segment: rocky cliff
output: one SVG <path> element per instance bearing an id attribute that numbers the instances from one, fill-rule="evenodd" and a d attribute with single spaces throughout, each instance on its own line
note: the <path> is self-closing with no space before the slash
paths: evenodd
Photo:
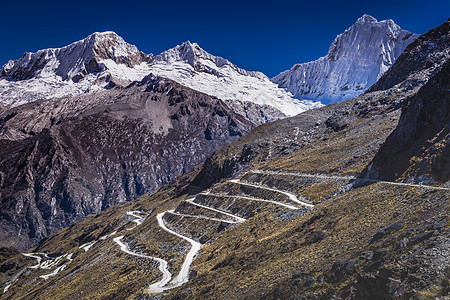
<path id="1" fill-rule="evenodd" d="M 421 86 L 437 72 L 445 61 L 450 57 L 450 37 L 449 33 L 450 29 L 450 21 L 446 21 L 440 26 L 434 28 L 421 36 L 408 46 L 392 67 L 391 71 L 383 75 L 367 92 L 379 90 L 385 90 L 394 87 L 400 90 L 410 90 Z"/>
<path id="2" fill-rule="evenodd" d="M 402 114 L 397 128 L 389 137 L 375 158 L 372 164 L 363 172 L 362 176 L 387 180 L 397 180 L 422 183 L 446 183 L 449 179 L 449 168 L 448 149 L 450 113 L 448 104 L 450 95 L 449 90 L 450 29 L 450 20 L 423 35 L 410 45 L 399 58 L 391 69 L 374 85 L 366 93 L 383 89 L 390 89 L 397 92 L 404 92 L 419 91 L 414 93 L 403 103 Z"/>
<path id="3" fill-rule="evenodd" d="M 397 179 L 407 182 L 428 184 L 445 183 L 450 180 L 450 143 L 450 59 L 441 68 L 414 96 L 409 98 L 404 102 L 401 116 L 397 127 L 384 143 L 373 162 L 362 175 L 366 177 L 392 181 Z"/>

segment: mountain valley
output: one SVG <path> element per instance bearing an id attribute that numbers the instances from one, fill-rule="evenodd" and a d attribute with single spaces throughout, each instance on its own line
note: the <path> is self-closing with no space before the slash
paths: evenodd
<path id="1" fill-rule="evenodd" d="M 357 76 L 332 83 L 346 93 L 329 93 L 323 80 L 311 93 L 298 93 L 300 84 L 311 84 L 296 77 L 306 65 L 299 65 L 275 78 L 278 86 L 261 73 L 245 71 L 225 60 L 208 54 L 196 44 L 187 42 L 156 56 L 144 54 L 114 35 L 123 47 L 111 54 L 94 33 L 95 57 L 88 46 L 82 64 L 57 64 L 58 55 L 76 53 L 78 44 L 28 55 L 3 67 L 0 86 L 15 79 L 2 94 L 0 110 L 0 201 L 1 205 L 0 294 L 2 299 L 415 299 L 446 299 L 450 294 L 450 230 L 448 217 L 450 193 L 449 152 L 450 126 L 450 20 L 418 37 L 401 29 L 392 21 L 379 21 L 365 14 L 355 25 L 336 38 L 326 59 L 347 70 L 356 67 L 338 58 L 348 35 L 367 35 L 362 26 L 384 41 L 379 29 L 386 27 L 393 31 L 381 57 L 376 47 L 377 60 Z M 48 79 L 58 98 L 38 99 L 49 91 L 24 89 L 23 85 L 41 85 Z M 299 100 L 305 95 L 320 101 L 319 92 L 334 96 L 323 102 L 348 99 L 324 106 L 318 102 Z M 312 72 L 320 81 L 328 76 L 314 67 Z M 76 87 L 75 95 L 70 95 L 69 88 Z M 281 82 L 289 77 L 293 85 Z M 89 91 L 79 92 L 83 84 Z M 32 91 L 25 96 L 19 91 Z"/>

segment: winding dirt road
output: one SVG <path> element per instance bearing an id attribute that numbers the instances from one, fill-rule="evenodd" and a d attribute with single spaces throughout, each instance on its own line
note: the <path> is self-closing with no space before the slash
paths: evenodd
<path id="1" fill-rule="evenodd" d="M 290 200 L 299 204 L 303 206 L 310 207 L 314 207 L 314 205 L 303 201 L 299 200 L 297 196 L 291 193 L 284 191 L 264 186 L 260 185 L 250 184 L 252 183 L 243 182 L 238 179 L 233 179 L 228 181 L 230 182 L 242 185 L 249 186 L 261 189 L 263 189 L 280 193 L 285 195 L 289 197 Z"/>
<path id="2" fill-rule="evenodd" d="M 276 201 L 263 199 L 254 197 L 245 196 L 235 195 L 219 194 L 211 193 L 206 194 L 208 195 L 217 197 L 221 197 L 234 198 L 248 200 L 255 201 L 272 203 L 277 205 L 285 207 L 290 209 L 295 210 L 299 209 L 299 207 L 297 207 L 287 204 Z"/>
<path id="3" fill-rule="evenodd" d="M 440 190 L 450 191 L 450 188 L 433 186 L 427 185 L 417 184 L 398 182 L 385 181 L 381 180 L 364 178 L 357 178 L 354 176 L 347 176 L 319 174 L 297 173 L 293 172 L 271 171 L 255 170 L 249 171 L 257 174 L 277 175 L 294 176 L 314 178 L 322 179 L 341 180 L 355 180 L 362 181 L 377 182 L 389 184 L 393 185 L 404 186 L 423 188 L 429 189 Z"/>
<path id="4" fill-rule="evenodd" d="M 168 262 L 160 258 L 145 255 L 141 254 L 131 251 L 127 245 L 121 241 L 124 236 L 114 237 L 113 241 L 118 244 L 121 250 L 126 253 L 134 256 L 151 259 L 159 262 L 159 270 L 162 272 L 163 276 L 161 280 L 149 286 L 148 291 L 150 293 L 159 293 L 165 290 L 164 287 L 171 279 L 171 274 L 168 270 Z"/>

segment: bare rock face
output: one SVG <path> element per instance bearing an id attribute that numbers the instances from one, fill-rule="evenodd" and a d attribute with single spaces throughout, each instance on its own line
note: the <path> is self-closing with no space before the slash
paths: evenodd
<path id="1" fill-rule="evenodd" d="M 230 100 L 225 100 L 225 103 L 237 113 L 245 117 L 245 118 L 258 125 L 274 121 L 281 119 L 288 117 L 277 109 L 269 105 L 259 104 L 252 102 L 248 101 Z"/>
<path id="2" fill-rule="evenodd" d="M 450 181 L 450 102 L 450 60 L 447 60 L 442 69 L 431 78 L 426 85 L 421 88 L 418 93 L 404 102 L 402 114 L 397 128 L 388 138 L 367 170 L 364 176 L 391 181 L 398 179 L 411 182 L 431 184 L 437 181 L 443 183 Z"/>
<path id="3" fill-rule="evenodd" d="M 234 112 L 221 100 L 182 86 L 170 80 L 149 75 L 140 82 L 135 83 L 126 88 L 118 88 L 76 97 L 38 101 L 4 111 L 0 115 L 0 244 L 25 249 L 34 245 L 42 238 L 56 232 L 89 214 L 96 214 L 112 205 L 134 199 L 138 196 L 154 190 L 202 162 L 215 151 L 251 130 L 255 125 Z"/>
<path id="4" fill-rule="evenodd" d="M 388 89 L 412 94 L 403 104 L 402 114 L 398 126 L 386 141 L 373 161 L 361 176 L 393 181 L 397 179 L 404 181 L 431 184 L 435 182 L 444 183 L 450 180 L 449 150 L 450 118 L 449 102 L 450 98 L 450 87 L 449 83 L 450 73 L 450 20 L 423 35 L 410 45 L 387 73 L 367 93 L 381 89 Z"/>

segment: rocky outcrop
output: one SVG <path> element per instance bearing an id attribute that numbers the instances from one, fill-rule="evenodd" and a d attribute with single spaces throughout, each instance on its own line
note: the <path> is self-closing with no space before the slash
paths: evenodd
<path id="1" fill-rule="evenodd" d="M 269 105 L 259 104 L 254 103 L 249 101 L 226 100 L 225 103 L 237 113 L 245 117 L 245 118 L 258 125 L 278 120 L 287 117 L 286 115 L 277 109 Z"/>
<path id="2" fill-rule="evenodd" d="M 379 89 L 388 89 L 394 93 L 409 93 L 410 95 L 403 104 L 402 113 L 398 126 L 386 141 L 373 161 L 360 176 L 386 180 L 398 180 L 430 184 L 434 182 L 444 183 L 449 180 L 449 157 L 448 159 L 450 109 L 448 104 L 450 97 L 449 87 L 450 61 L 450 20 L 423 35 L 408 47 L 394 65 L 367 93 L 368 94 Z"/>
<path id="3" fill-rule="evenodd" d="M 404 102 L 402 113 L 398 126 L 388 138 L 371 164 L 362 176 L 391 181 L 399 179 L 409 182 L 431 184 L 435 182 L 444 183 L 450 181 L 450 60 L 447 60 L 440 71 L 431 78 L 426 85 L 421 88 L 419 92 Z"/>
<path id="4" fill-rule="evenodd" d="M 215 151 L 248 132 L 254 125 L 233 111 L 220 100 L 182 86 L 172 81 L 148 75 L 145 79 L 126 88 L 118 88 L 77 97 L 39 101 L 5 111 L 0 116 L 0 210 L 0 243 L 24 249 L 34 245 L 41 239 L 67 226 L 89 214 L 96 214 L 112 205 L 134 199 L 138 196 L 154 190 L 202 162 Z"/>

